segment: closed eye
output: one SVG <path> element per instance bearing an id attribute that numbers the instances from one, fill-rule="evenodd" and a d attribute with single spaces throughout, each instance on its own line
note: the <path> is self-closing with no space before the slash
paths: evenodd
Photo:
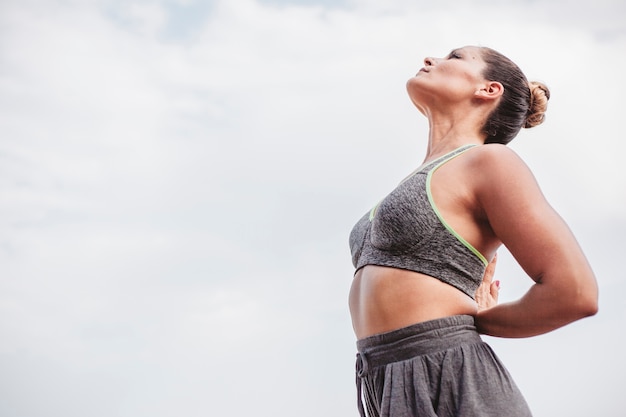
<path id="1" fill-rule="evenodd" d="M 460 54 L 458 52 L 454 51 L 453 51 L 448 55 L 448 59 L 460 59 L 462 58 Z"/>

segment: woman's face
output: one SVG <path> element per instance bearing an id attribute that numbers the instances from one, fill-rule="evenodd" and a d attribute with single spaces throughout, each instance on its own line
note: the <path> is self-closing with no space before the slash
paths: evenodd
<path id="1" fill-rule="evenodd" d="M 427 107 L 434 105 L 440 105 L 447 106 L 456 102 L 471 100 L 477 91 L 484 87 L 485 80 L 482 75 L 486 65 L 482 58 L 480 48 L 469 46 L 451 51 L 446 57 L 440 58 L 428 57 L 424 59 L 424 65 L 415 76 L 409 79 L 407 83 L 407 90 L 413 103 L 424 113 Z"/>

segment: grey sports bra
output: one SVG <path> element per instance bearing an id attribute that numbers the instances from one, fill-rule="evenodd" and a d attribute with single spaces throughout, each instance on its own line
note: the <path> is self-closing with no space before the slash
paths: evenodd
<path id="1" fill-rule="evenodd" d="M 483 255 L 454 231 L 445 221 L 439 212 L 432 198 L 430 184 L 432 175 L 440 166 L 474 146 L 467 145 L 449 153 L 421 167 L 413 174 L 402 182 L 389 194 L 359 220 L 351 231 L 350 244 L 353 264 L 357 271 L 367 265 L 388 266 L 417 272 L 434 277 L 457 288 L 473 298 L 476 290 L 481 283 L 487 261 Z"/>

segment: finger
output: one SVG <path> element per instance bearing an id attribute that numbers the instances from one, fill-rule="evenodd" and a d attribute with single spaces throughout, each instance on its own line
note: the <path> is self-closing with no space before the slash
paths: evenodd
<path id="1" fill-rule="evenodd" d="M 495 274 L 495 270 L 497 262 L 497 254 L 495 254 L 493 258 L 488 264 L 485 271 L 483 278 L 483 282 L 490 283 L 491 283 L 492 279 Z"/>
<path id="2" fill-rule="evenodd" d="M 490 294 L 493 299 L 497 302 L 500 288 L 500 282 L 499 280 L 495 280 L 490 286 Z"/>

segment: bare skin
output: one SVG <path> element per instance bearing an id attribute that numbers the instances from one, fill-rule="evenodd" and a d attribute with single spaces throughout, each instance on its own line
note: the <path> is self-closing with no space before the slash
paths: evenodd
<path id="1" fill-rule="evenodd" d="M 498 248 L 504 244 L 535 284 L 522 298 L 514 302 L 497 305 L 498 282 L 492 282 L 495 261 L 488 267 L 475 301 L 455 288 L 437 279 L 414 272 L 377 266 L 365 266 L 355 274 L 349 298 L 353 327 L 358 339 L 424 321 L 459 314 L 475 315 L 477 328 L 481 333 L 504 337 L 526 337 L 545 333 L 597 312 L 598 291 L 595 277 L 580 247 L 567 225 L 547 202 L 533 176 L 523 161 L 510 149 L 502 145 L 483 145 L 485 138 L 480 131 L 482 124 L 497 103 L 503 91 L 502 85 L 482 78 L 483 62 L 478 48 L 465 47 L 442 59 L 426 58 L 424 69 L 406 83 L 409 96 L 415 105 L 429 120 L 430 129 L 426 161 L 432 160 L 465 144 L 479 145 L 445 164 L 434 173 L 431 182 L 434 201 L 443 217 L 460 235 L 488 259 L 493 259 Z"/>

